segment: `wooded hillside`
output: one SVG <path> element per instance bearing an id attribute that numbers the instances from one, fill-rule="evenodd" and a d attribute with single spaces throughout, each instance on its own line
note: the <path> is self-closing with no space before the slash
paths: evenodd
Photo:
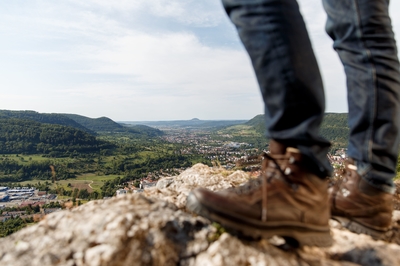
<path id="1" fill-rule="evenodd" d="M 30 120 L 14 118 L 0 118 L 0 150 L 2 154 L 20 153 L 35 154 L 48 154 L 56 156 L 60 155 L 60 153 L 70 153 L 77 152 L 81 153 L 92 152 L 97 152 L 102 148 L 110 148 L 112 144 L 102 141 L 96 140 L 95 137 L 81 130 L 71 127 L 51 124 L 41 123 Z"/>
<path id="2" fill-rule="evenodd" d="M 95 118 L 91 118 L 79 115 L 73 114 L 61 114 L 73 120 L 83 126 L 97 133 L 129 133 L 137 136 L 138 137 L 151 137 L 163 135 L 163 131 L 148 126 L 142 125 L 136 125 L 124 126 L 106 117 Z"/>
<path id="3" fill-rule="evenodd" d="M 72 127 L 86 132 L 92 135 L 97 135 L 97 133 L 124 133 L 131 134 L 139 138 L 144 137 L 144 138 L 164 135 L 162 131 L 148 126 L 140 125 L 124 126 L 106 117 L 94 118 L 73 114 L 44 113 L 39 113 L 35 111 L 22 111 L 0 110 L 0 118 L 13 118 L 30 120 L 42 123 Z"/>
<path id="4" fill-rule="evenodd" d="M 71 119 L 61 114 L 50 113 L 39 113 L 35 111 L 16 111 L 4 110 L 0 110 L 0 118 L 15 118 L 35 121 L 40 123 L 44 123 L 51 124 L 67 126 L 72 127 L 84 131 L 93 135 L 95 135 L 95 132 L 85 127 Z"/>
<path id="5" fill-rule="evenodd" d="M 348 142 L 349 128 L 347 122 L 347 117 L 348 117 L 347 113 L 326 113 L 323 122 L 321 126 L 320 133 L 323 137 L 331 141 L 333 147 L 346 147 Z M 265 134 L 265 124 L 264 115 L 257 115 L 257 116 L 245 123 L 245 125 L 251 126 L 260 134 Z"/>

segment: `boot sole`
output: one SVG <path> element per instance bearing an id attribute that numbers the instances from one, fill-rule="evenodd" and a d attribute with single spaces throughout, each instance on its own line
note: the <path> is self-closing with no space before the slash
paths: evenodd
<path id="1" fill-rule="evenodd" d="M 186 206 L 188 210 L 199 215 L 219 223 L 227 228 L 245 236 L 255 239 L 262 237 L 267 239 L 275 236 L 279 236 L 288 239 L 292 239 L 296 240 L 299 246 L 309 246 L 328 247 L 332 245 L 333 241 L 330 232 L 330 226 L 313 226 L 298 222 L 277 222 L 269 221 L 263 222 L 259 220 L 249 219 L 244 220 L 239 217 L 235 217 L 217 210 L 206 207 L 200 203 L 194 194 L 190 193 L 188 197 Z"/>
<path id="2" fill-rule="evenodd" d="M 371 236 L 373 239 L 378 240 L 386 240 L 390 238 L 391 230 L 377 230 L 366 226 L 356 221 L 356 220 L 345 217 L 337 216 L 332 216 L 332 220 L 333 219 L 337 221 L 344 227 L 350 231 L 359 234 L 365 234 Z"/>

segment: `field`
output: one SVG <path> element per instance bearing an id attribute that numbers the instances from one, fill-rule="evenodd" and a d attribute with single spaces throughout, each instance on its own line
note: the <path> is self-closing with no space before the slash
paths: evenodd
<path id="1" fill-rule="evenodd" d="M 22 164 L 26 164 L 33 161 L 39 162 L 49 160 L 49 158 L 48 157 L 44 157 L 41 155 L 30 155 L 12 154 L 9 154 L 5 155 L 0 155 L 4 158 L 7 158 L 18 162 Z"/>
<path id="2" fill-rule="evenodd" d="M 162 144 L 158 145 L 143 145 L 141 150 L 126 151 L 119 154 L 108 155 L 94 154 L 80 154 L 76 156 L 52 158 L 36 155 L 10 154 L 0 155 L 0 162 L 6 162 L 8 169 L 0 169 L 0 179 L 4 180 L 2 184 L 17 186 L 33 186 L 42 189 L 56 190 L 63 194 L 62 190 L 66 191 L 81 190 L 86 189 L 89 193 L 94 192 L 105 192 L 100 190 L 105 182 L 116 179 L 118 177 L 123 178 L 128 175 L 135 179 L 145 176 L 147 172 L 154 172 L 162 168 L 167 169 L 171 169 L 175 167 L 189 166 L 202 160 L 202 157 L 197 155 L 185 156 L 176 155 L 176 147 L 172 144 Z M 19 183 L 18 180 L 27 180 Z M 110 194 L 110 188 L 107 193 Z"/>
<path id="3" fill-rule="evenodd" d="M 118 177 L 123 177 L 120 175 L 102 175 L 88 174 L 84 174 L 72 179 L 61 180 L 57 181 L 50 186 L 51 190 L 57 188 L 57 186 L 62 187 L 66 190 L 74 190 L 75 188 L 82 189 L 86 189 L 90 192 L 96 191 L 100 192 L 100 190 L 104 183 L 109 180 L 112 180 Z M 42 180 L 31 180 L 29 181 L 20 182 L 20 186 L 25 186 L 28 184 L 32 184 L 34 187 L 38 182 L 42 183 L 47 182 Z"/>
<path id="4" fill-rule="evenodd" d="M 245 125 L 235 125 L 218 131 L 218 134 L 229 134 L 233 136 L 258 136 L 260 135 L 253 127 Z"/>

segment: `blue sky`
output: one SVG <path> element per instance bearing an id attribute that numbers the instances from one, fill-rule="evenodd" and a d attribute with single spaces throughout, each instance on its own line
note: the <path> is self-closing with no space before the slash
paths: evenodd
<path id="1" fill-rule="evenodd" d="M 100 0 L 67 0 L 63 1 L 27 0 L 0 1 L 0 109 L 21 110 L 32 110 L 48 113 L 73 113 L 95 118 L 106 116 L 118 121 L 165 120 L 190 119 L 196 117 L 202 119 L 249 119 L 263 112 L 263 105 L 249 59 L 238 39 L 236 32 L 226 16 L 218 0 L 122 0 L 118 1 Z M 345 80 L 341 64 L 331 47 L 333 42 L 324 33 L 325 14 L 320 0 L 300 0 L 300 4 L 314 47 L 324 80 L 328 112 L 347 112 Z M 390 11 L 398 44 L 400 33 L 400 1 L 391 1 Z"/>

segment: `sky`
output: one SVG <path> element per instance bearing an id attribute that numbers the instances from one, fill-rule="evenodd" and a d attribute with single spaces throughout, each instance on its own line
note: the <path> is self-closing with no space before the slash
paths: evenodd
<path id="1" fill-rule="evenodd" d="M 73 113 L 95 118 L 105 116 L 117 121 L 149 121 L 199 119 L 205 120 L 240 119 L 250 119 L 263 112 L 263 104 L 250 61 L 219 0 L 120 0 L 116 1 L 102 0 L 65 0 L 61 1 L 41 0 L 0 1 L 0 109 L 15 110 L 32 110 L 44 113 Z M 327 112 L 347 112 L 345 78 L 342 65 L 332 47 L 332 42 L 324 31 L 326 17 L 320 0 L 300 0 L 299 4 L 306 23 L 322 74 L 325 88 Z M 391 1 L 390 12 L 397 43 L 400 43 L 400 1 Z"/>

